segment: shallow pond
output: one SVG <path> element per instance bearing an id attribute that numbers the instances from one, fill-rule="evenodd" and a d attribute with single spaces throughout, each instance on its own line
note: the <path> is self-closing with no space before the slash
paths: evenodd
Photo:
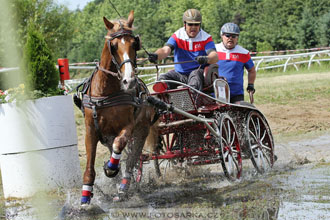
<path id="1" fill-rule="evenodd" d="M 257 175 L 249 160 L 243 160 L 244 175 L 240 181 L 228 182 L 225 178 L 219 165 L 202 166 L 175 170 L 168 173 L 166 179 L 159 180 L 145 172 L 144 181 L 137 187 L 132 186 L 130 191 L 128 200 L 114 203 L 112 199 L 115 191 L 115 186 L 111 180 L 107 178 L 101 173 L 97 176 L 92 203 L 88 208 L 81 208 L 79 203 L 80 199 L 80 189 L 66 190 L 62 189 L 27 200 L 12 200 L 6 202 L 6 206 L 2 203 L 0 215 L 8 219 L 151 219 L 282 219 L 330 219 L 330 162 L 326 156 L 330 150 L 330 136 L 322 136 L 316 140 L 278 144 L 276 147 L 279 160 L 275 163 L 273 170 L 264 175 Z M 299 151 L 303 151 L 302 158 L 294 151 L 299 146 Z M 316 156 L 320 149 L 328 149 Z"/>

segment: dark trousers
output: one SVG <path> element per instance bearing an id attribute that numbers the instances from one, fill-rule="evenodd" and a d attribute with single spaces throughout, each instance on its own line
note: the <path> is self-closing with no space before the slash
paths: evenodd
<path id="1" fill-rule="evenodd" d="M 234 103 L 240 101 L 244 101 L 244 95 L 237 95 L 230 98 L 230 103 Z"/>
<path id="2" fill-rule="evenodd" d="M 192 87 L 200 91 L 202 90 L 203 86 L 204 77 L 203 74 L 203 69 L 199 69 L 192 71 L 188 76 L 179 73 L 174 70 L 172 70 L 164 74 L 161 74 L 159 78 L 159 80 L 169 80 L 178 81 L 187 84 Z M 168 87 L 168 89 L 175 89 L 180 84 L 172 83 L 167 83 Z"/>

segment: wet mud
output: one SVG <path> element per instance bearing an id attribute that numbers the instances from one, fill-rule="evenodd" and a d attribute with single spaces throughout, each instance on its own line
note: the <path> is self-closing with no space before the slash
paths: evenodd
<path id="1" fill-rule="evenodd" d="M 238 181 L 230 182 L 225 178 L 220 164 L 186 167 L 172 167 L 159 179 L 154 175 L 153 163 L 148 164 L 144 168 L 143 182 L 139 184 L 133 184 L 128 194 L 129 198 L 119 202 L 113 202 L 113 197 L 116 192 L 116 184 L 110 179 L 104 176 L 100 168 L 95 184 L 92 204 L 86 208 L 80 207 L 80 189 L 61 190 L 27 200 L 14 200 L 7 201 L 1 217 L 8 219 L 330 219 L 330 135 L 324 135 L 315 139 L 276 144 L 275 150 L 278 160 L 271 171 L 262 175 L 256 173 L 251 161 L 243 160 L 243 177 Z"/>

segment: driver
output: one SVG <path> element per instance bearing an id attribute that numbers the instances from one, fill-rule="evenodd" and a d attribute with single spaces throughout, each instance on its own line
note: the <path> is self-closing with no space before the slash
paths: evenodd
<path id="1" fill-rule="evenodd" d="M 203 70 L 206 65 L 216 63 L 218 60 L 218 56 L 216 52 L 215 45 L 211 36 L 203 30 L 201 28 L 202 17 L 200 12 L 196 9 L 189 9 L 183 13 L 183 22 L 184 26 L 177 30 L 168 40 L 164 47 L 157 49 L 155 53 L 150 53 L 148 58 L 150 62 L 154 63 L 165 58 L 170 55 L 173 50 L 174 52 L 174 62 L 179 64 L 175 64 L 175 69 L 159 76 L 159 80 L 170 80 L 179 81 L 188 85 L 198 90 L 202 90 L 203 86 Z M 169 89 L 175 89 L 179 84 L 171 83 L 167 83 Z M 179 62 L 187 61 L 191 61 L 195 59 L 195 62 L 181 63 Z"/>

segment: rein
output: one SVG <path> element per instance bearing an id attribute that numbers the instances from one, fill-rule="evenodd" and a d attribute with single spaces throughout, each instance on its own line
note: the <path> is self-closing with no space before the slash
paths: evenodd
<path id="1" fill-rule="evenodd" d="M 189 61 L 175 62 L 170 63 L 156 64 L 146 64 L 146 66 L 163 66 L 170 65 L 181 64 L 185 63 L 198 62 L 195 60 L 187 60 Z"/>
<path id="2" fill-rule="evenodd" d="M 118 78 L 118 80 L 121 80 L 121 76 L 120 72 L 113 72 L 109 70 L 104 69 L 103 67 L 99 66 L 99 63 L 96 64 L 96 69 L 97 69 L 103 72 L 107 73 L 111 75 L 113 75 L 113 76 Z"/>

